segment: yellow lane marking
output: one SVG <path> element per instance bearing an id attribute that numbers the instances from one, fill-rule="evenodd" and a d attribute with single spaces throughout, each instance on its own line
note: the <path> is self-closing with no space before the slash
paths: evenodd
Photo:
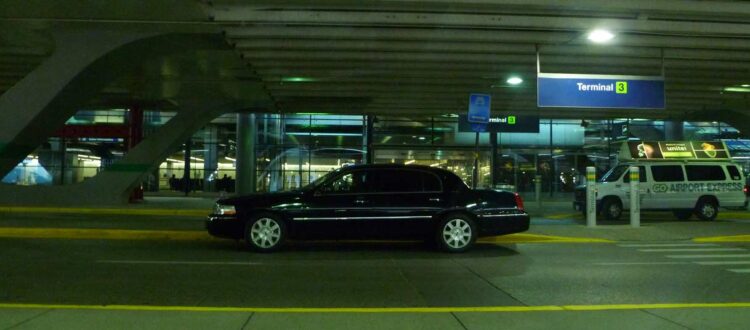
<path id="1" fill-rule="evenodd" d="M 547 235 L 525 234 L 510 234 L 510 235 L 487 237 L 478 239 L 478 243 L 615 243 L 615 241 L 604 239 L 580 237 L 568 237 Z"/>
<path id="2" fill-rule="evenodd" d="M 68 239 L 100 239 L 123 240 L 210 240 L 214 239 L 205 231 L 153 230 L 100 229 L 56 228 L 23 228 L 5 227 L 0 229 L 0 237 L 23 238 L 45 238 Z M 614 243 L 614 241 L 604 239 L 526 234 L 513 234 L 509 235 L 479 238 L 478 243 L 491 244 L 514 243 Z M 317 243 L 333 242 L 338 243 L 388 243 L 392 242 L 411 243 L 418 241 L 363 240 L 340 240 L 338 241 L 311 241 Z"/>
<path id="3" fill-rule="evenodd" d="M 99 239 L 122 240 L 208 240 L 213 239 L 208 233 L 201 231 L 179 231 L 157 230 L 133 230 L 111 229 L 85 229 L 63 228 L 14 228 L 6 227 L 0 229 L 0 237 L 25 238 L 47 238 L 70 239 Z"/>
<path id="4" fill-rule="evenodd" d="M 121 215 L 140 215 L 163 216 L 206 216 L 211 212 L 208 210 L 194 210 L 172 209 L 133 209 L 111 208 L 77 208 L 55 207 L 0 207 L 0 213 L 47 213 L 70 214 L 98 214 Z"/>
<path id="5" fill-rule="evenodd" d="M 558 219 L 577 218 L 581 216 L 581 215 L 580 211 L 579 213 L 572 213 L 558 214 L 546 215 L 542 217 L 548 219 L 553 219 L 557 220 Z"/>
<path id="6" fill-rule="evenodd" d="M 82 310 L 117 310 L 140 311 L 177 311 L 200 312 L 245 312 L 268 313 L 464 313 L 529 312 L 552 311 L 586 311 L 619 310 L 666 309 L 715 308 L 750 308 L 750 302 L 739 302 L 735 303 L 687 303 L 665 304 L 622 304 L 600 305 L 553 305 L 531 306 L 490 306 L 468 307 L 378 307 L 370 308 L 364 307 L 322 308 L 297 308 L 233 307 L 168 306 L 138 305 L 74 305 L 52 304 L 26 304 L 0 303 L 0 308 L 7 309 L 59 309 Z"/>
<path id="7" fill-rule="evenodd" d="M 698 242 L 750 242 L 750 235 L 733 235 L 729 236 L 724 236 L 704 237 L 694 238 L 693 241 Z"/>

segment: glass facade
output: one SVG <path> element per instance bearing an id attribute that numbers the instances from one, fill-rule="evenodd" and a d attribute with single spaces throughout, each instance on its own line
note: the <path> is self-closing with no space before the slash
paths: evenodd
<path id="1" fill-rule="evenodd" d="M 479 133 L 478 146 L 476 133 L 459 131 L 457 115 L 438 116 L 377 116 L 373 121 L 370 143 L 373 163 L 416 164 L 444 168 L 455 173 L 471 186 L 511 190 L 523 193 L 535 193 L 537 177 L 541 182 L 541 192 L 550 194 L 572 192 L 574 187 L 581 183 L 587 166 L 595 166 L 600 175 L 616 164 L 620 144 L 628 139 L 665 140 L 678 133 L 683 140 L 737 139 L 738 131 L 720 122 L 695 122 L 673 123 L 655 120 L 635 119 L 587 120 L 541 119 L 538 133 L 486 133 Z M 295 114 L 256 114 L 255 140 L 256 191 L 286 191 L 304 186 L 330 171 L 343 166 L 366 163 L 368 149 L 367 116 L 299 113 Z M 234 192 L 237 161 L 237 137 L 236 114 L 227 114 L 216 119 L 196 133 L 175 152 L 164 160 L 142 185 L 147 192 Z M 79 132 L 77 136 L 60 136 L 51 138 L 2 179 L 5 184 L 33 185 L 70 184 L 84 181 L 118 160 L 128 151 L 127 137 L 86 137 Z M 108 125 L 125 128 L 129 122 L 129 111 L 124 108 L 96 111 L 81 111 L 68 121 L 67 126 Z M 147 137 L 173 117 L 175 113 L 144 111 L 144 136 Z M 750 147 L 742 149 L 743 143 L 733 142 L 739 147 L 736 160 L 742 164 L 746 173 L 750 168 Z"/>

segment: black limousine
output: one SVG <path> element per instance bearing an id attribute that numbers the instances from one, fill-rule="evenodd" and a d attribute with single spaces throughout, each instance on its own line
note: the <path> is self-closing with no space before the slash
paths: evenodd
<path id="1" fill-rule="evenodd" d="M 390 165 L 358 165 L 346 167 L 330 172 L 301 189 L 289 192 L 261 193 L 219 200 L 205 225 L 211 235 L 224 238 L 243 239 L 251 249 L 264 252 L 276 250 L 288 239 L 421 239 L 435 241 L 444 251 L 461 252 L 471 248 L 478 237 L 522 232 L 528 230 L 530 220 L 519 195 L 511 192 L 488 190 L 472 190 L 456 175 L 446 170 L 424 166 Z"/>

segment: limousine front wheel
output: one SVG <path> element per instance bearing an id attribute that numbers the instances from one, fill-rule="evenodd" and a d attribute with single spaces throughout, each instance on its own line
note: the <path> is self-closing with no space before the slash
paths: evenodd
<path id="1" fill-rule="evenodd" d="M 443 218 L 438 227 L 437 238 L 439 246 L 444 250 L 450 252 L 462 252 L 468 250 L 475 242 L 477 235 L 477 230 L 475 222 L 467 216 L 462 214 L 451 214 Z"/>
<path id="2" fill-rule="evenodd" d="M 245 233 L 245 241 L 249 247 L 256 251 L 263 252 L 269 252 L 278 249 L 282 244 L 286 237 L 286 230 L 284 222 L 279 219 L 278 216 L 271 214 L 261 214 L 256 216 L 255 216 L 247 223 Z"/>

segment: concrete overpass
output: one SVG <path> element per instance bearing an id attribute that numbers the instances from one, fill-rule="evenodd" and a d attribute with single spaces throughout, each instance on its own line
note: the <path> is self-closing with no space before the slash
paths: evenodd
<path id="1" fill-rule="evenodd" d="M 74 4 L 44 1 L 0 0 L 0 172 L 7 173 L 80 109 L 99 107 L 129 107 L 143 105 L 166 111 L 177 111 L 175 119 L 131 150 L 119 163 L 85 183 L 65 186 L 37 187 L 0 186 L 0 204 L 21 204 L 30 202 L 111 204 L 125 201 L 129 191 L 198 128 L 220 114 L 231 112 L 263 112 L 286 113 L 324 111 L 328 113 L 430 115 L 465 112 L 469 92 L 485 92 L 493 95 L 493 111 L 509 110 L 552 118 L 613 118 L 630 117 L 727 122 L 747 135 L 750 116 L 747 98 L 750 81 L 750 43 L 748 36 L 750 4 L 733 1 L 647 1 L 607 2 L 591 0 L 565 1 L 522 0 L 426 1 L 332 1 L 320 4 L 307 1 L 194 1 L 154 0 L 145 5 L 139 3 L 82 1 Z M 542 72 L 641 75 L 665 75 L 667 105 L 665 110 L 559 109 L 536 108 L 537 49 Z M 594 28 L 609 28 L 616 36 L 609 44 L 592 44 L 585 36 Z M 513 87 L 504 81 L 512 74 L 523 78 L 523 84 Z"/>

